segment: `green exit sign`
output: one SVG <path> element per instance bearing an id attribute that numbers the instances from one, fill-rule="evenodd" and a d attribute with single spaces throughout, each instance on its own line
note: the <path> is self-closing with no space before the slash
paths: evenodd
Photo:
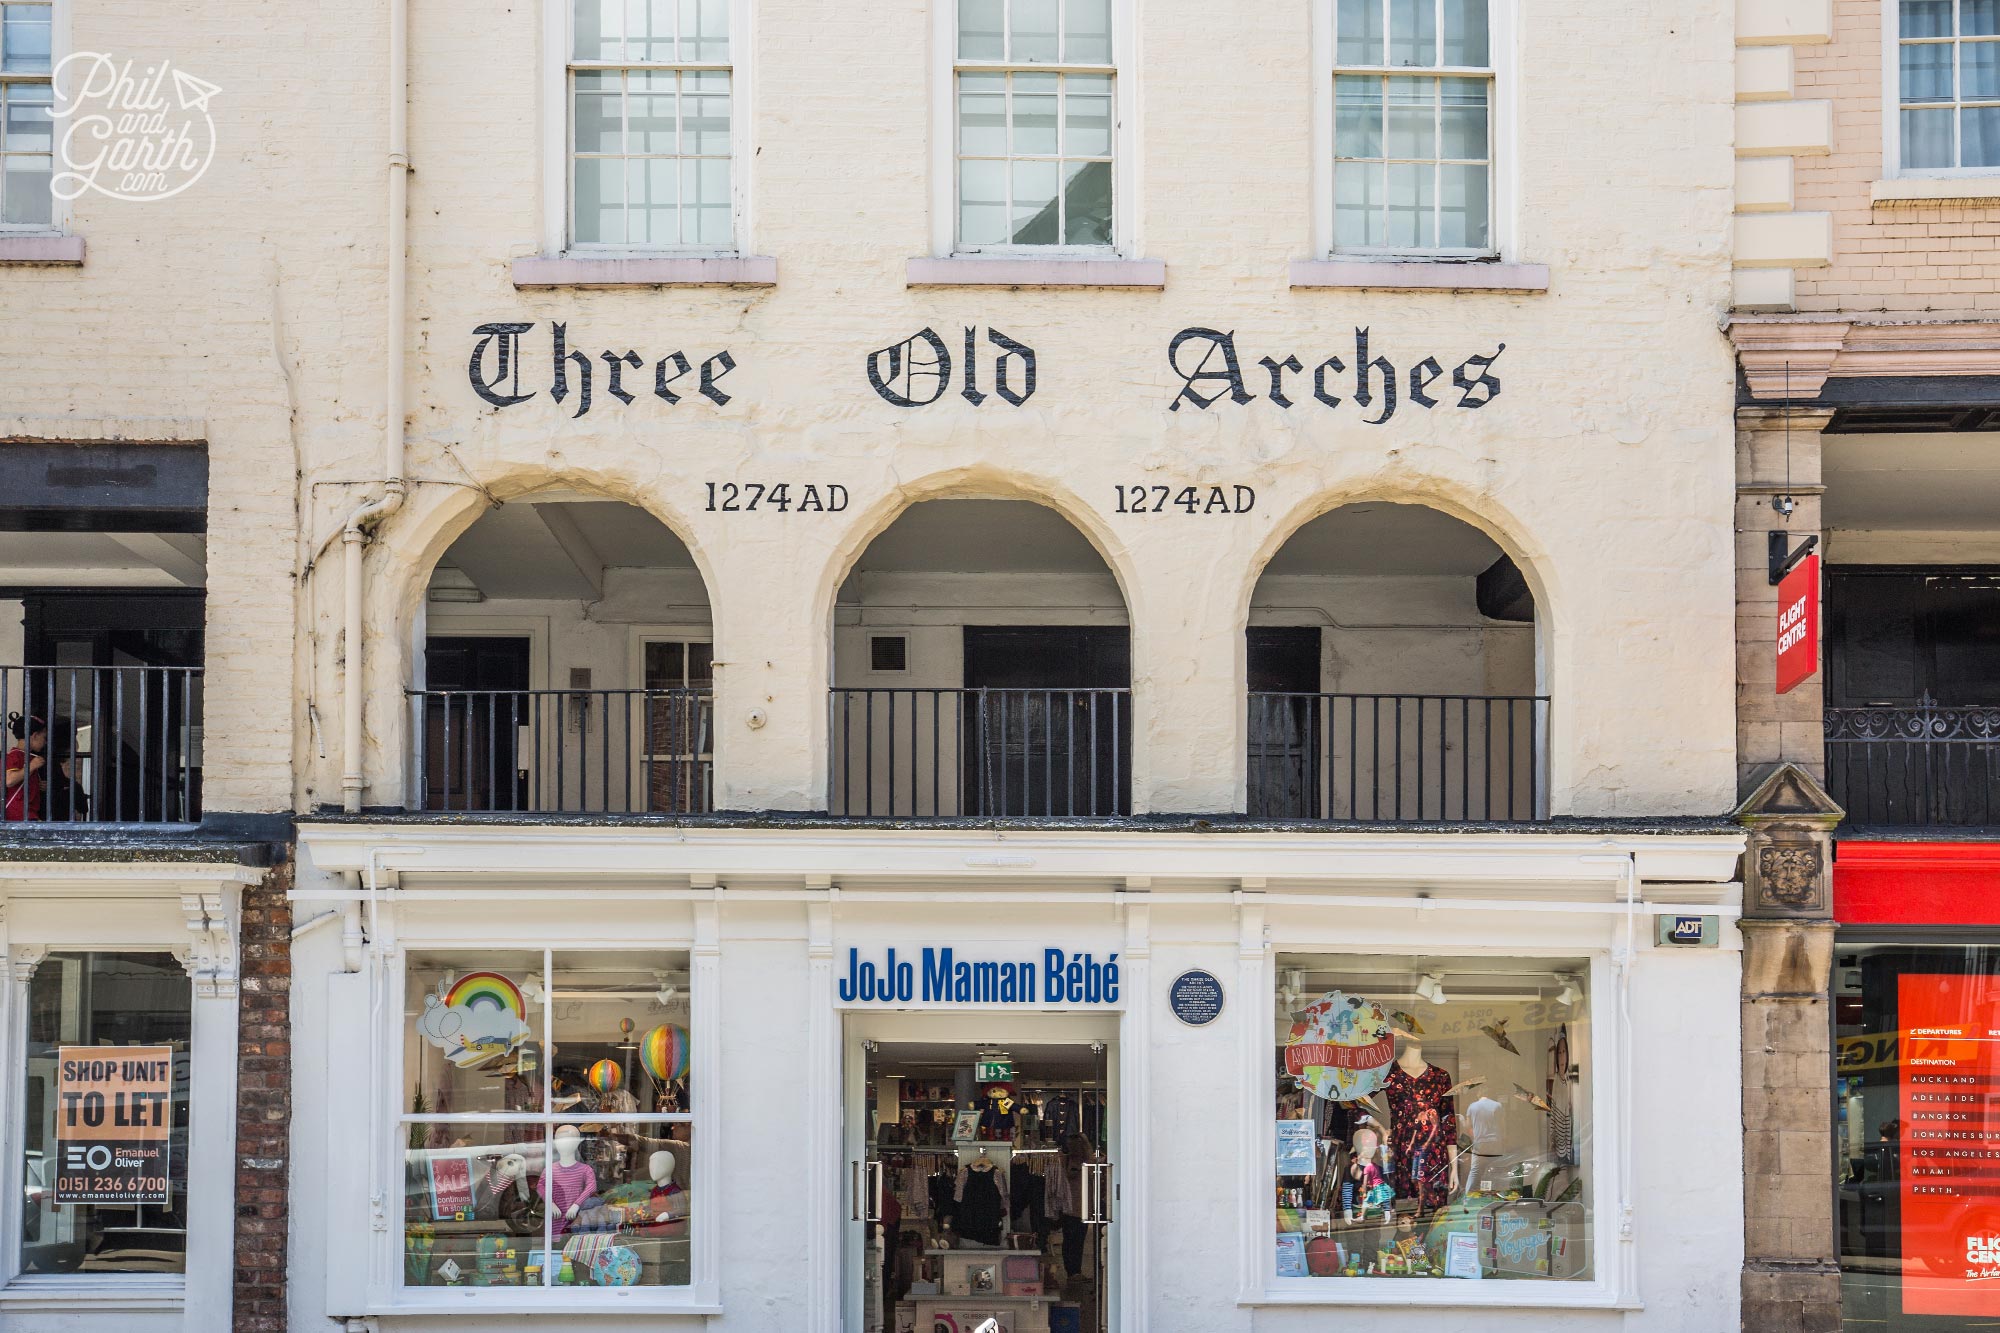
<path id="1" fill-rule="evenodd" d="M 1004 1082 L 1011 1081 L 1014 1076 L 1014 1067 L 1010 1058 L 1002 1057 L 990 1057 L 977 1060 L 975 1064 L 975 1081 L 982 1083 Z"/>

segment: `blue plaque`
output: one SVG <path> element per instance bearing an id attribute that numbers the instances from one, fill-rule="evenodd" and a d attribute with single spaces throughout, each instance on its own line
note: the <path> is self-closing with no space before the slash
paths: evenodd
<path id="1" fill-rule="evenodd" d="M 1222 1012 L 1224 1004 L 1223 984 L 1212 974 L 1202 969 L 1193 969 L 1183 973 L 1173 981 L 1169 995 L 1170 1008 L 1177 1019 L 1190 1026 L 1201 1027 L 1213 1022 Z"/>

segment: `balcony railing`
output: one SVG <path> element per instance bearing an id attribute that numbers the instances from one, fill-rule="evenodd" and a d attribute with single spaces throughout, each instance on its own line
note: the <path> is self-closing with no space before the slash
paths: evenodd
<path id="1" fill-rule="evenodd" d="M 711 691 L 701 689 L 606 689 L 598 690 L 410 690 L 415 757 L 411 810 L 481 813 L 691 813 L 712 810 L 713 712 Z"/>
<path id="2" fill-rule="evenodd" d="M 1130 813 L 1131 696 L 1129 689 L 862 688 L 830 691 L 831 777 L 830 812 L 843 816 L 935 817 L 978 816 L 1075 818 Z"/>
<path id="3" fill-rule="evenodd" d="M 1253 817 L 1339 821 L 1406 822 L 1524 821 L 1544 817 L 1547 696 L 1397 695 L 1329 693 L 1252 693 L 1249 697 L 1248 811 Z"/>
<path id="4" fill-rule="evenodd" d="M 25 739 L 5 734 L 8 775 L 4 819 L 9 824 L 192 824 L 200 819 L 202 672 L 199 667 L 109 666 L 0 667 L 0 717 L 23 716 Z M 31 748 L 34 727 L 26 719 L 40 720 L 45 738 L 39 749 Z"/>
<path id="5" fill-rule="evenodd" d="M 1825 709 L 1825 748 L 1829 793 L 1846 812 L 1850 822 L 1867 825 L 1944 826 L 1984 826 L 2000 823 L 2000 707 L 1921 704 L 1904 707 L 1854 707 Z"/>

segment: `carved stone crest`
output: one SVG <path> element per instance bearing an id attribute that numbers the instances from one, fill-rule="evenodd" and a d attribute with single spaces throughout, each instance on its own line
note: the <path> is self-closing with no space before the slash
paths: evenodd
<path id="1" fill-rule="evenodd" d="M 1820 900 L 1819 882 L 1820 856 L 1817 846 L 1795 846 L 1773 845 L 1758 849 L 1757 873 L 1762 895 L 1767 900 L 1790 908 L 1805 908 L 1816 906 Z"/>

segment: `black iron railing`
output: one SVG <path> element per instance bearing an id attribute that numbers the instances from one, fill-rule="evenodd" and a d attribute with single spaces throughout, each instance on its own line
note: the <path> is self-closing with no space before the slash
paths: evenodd
<path id="1" fill-rule="evenodd" d="M 486 813 L 686 813 L 712 810 L 713 712 L 711 691 L 703 689 L 606 689 L 598 690 L 410 690 L 415 761 L 410 809 Z"/>
<path id="2" fill-rule="evenodd" d="M 1253 692 L 1249 697 L 1248 812 L 1255 817 L 1327 820 L 1419 822 L 1518 821 L 1544 818 L 1547 697 Z"/>
<path id="3" fill-rule="evenodd" d="M 4 822 L 17 824 L 70 823 L 147 824 L 192 823 L 200 820 L 202 673 L 200 667 L 112 666 L 0 666 L 0 718 L 7 719 Z"/>
<path id="4" fill-rule="evenodd" d="M 943 817 L 963 816 L 1078 817 L 1122 815 L 1130 812 L 1131 695 L 1129 689 L 859 688 L 832 690 L 830 695 L 831 779 L 829 811 L 842 816 Z"/>
<path id="5" fill-rule="evenodd" d="M 1826 708 L 1824 730 L 1829 793 L 1855 824 L 1978 826 L 2000 823 L 2000 707 L 1921 704 L 1903 707 Z"/>

